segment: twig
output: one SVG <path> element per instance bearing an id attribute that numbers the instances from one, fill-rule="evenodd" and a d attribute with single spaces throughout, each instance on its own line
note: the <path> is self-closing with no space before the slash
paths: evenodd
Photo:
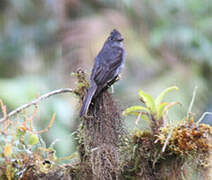
<path id="1" fill-rule="evenodd" d="M 199 87 L 195 86 L 192 97 L 189 107 L 187 113 L 187 118 L 188 120 L 193 106 L 196 95 L 197 91 L 197 88 Z"/>
<path id="2" fill-rule="evenodd" d="M 55 119 L 56 113 L 53 114 L 48 126 L 44 129 L 39 131 L 35 132 L 36 134 L 40 134 L 48 131 L 52 126 Z"/>
<path id="3" fill-rule="evenodd" d="M 7 115 L 7 116 L 0 119 L 0 123 L 3 122 L 9 118 L 20 112 L 25 109 L 33 105 L 35 105 L 39 103 L 41 101 L 50 97 L 54 95 L 70 92 L 70 93 L 74 91 L 73 90 L 69 88 L 63 88 L 61 89 L 55 90 L 47 93 L 30 102 L 21 106 L 16 109 L 12 111 L 8 114 Z"/>
<path id="4" fill-rule="evenodd" d="M 168 135 L 168 137 L 166 139 L 164 144 L 162 148 L 162 152 L 165 152 L 165 150 L 169 140 L 171 137 L 173 130 L 173 128 L 172 128 Z"/>
<path id="5" fill-rule="evenodd" d="M 137 125 L 141 117 L 142 113 L 143 112 L 139 112 L 139 113 L 136 120 L 136 125 Z"/>
<path id="6" fill-rule="evenodd" d="M 7 110 L 5 105 L 4 105 L 2 100 L 0 98 L 0 104 L 3 115 L 3 118 L 6 118 L 7 116 Z M 6 136 L 7 130 L 8 125 L 6 125 L 10 123 L 6 123 L 8 122 L 6 120 L 4 123 L 4 130 L 3 131 Z"/>
<path id="7" fill-rule="evenodd" d="M 199 124 L 202 120 L 203 120 L 206 115 L 212 115 L 212 112 L 204 112 L 200 118 L 196 123 L 198 126 Z"/>

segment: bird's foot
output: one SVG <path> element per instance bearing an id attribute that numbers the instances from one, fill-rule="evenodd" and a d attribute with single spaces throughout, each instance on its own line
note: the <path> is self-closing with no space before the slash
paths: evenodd
<path id="1" fill-rule="evenodd" d="M 119 81 L 121 79 L 121 75 L 119 73 L 116 77 L 115 81 Z"/>
<path id="2" fill-rule="evenodd" d="M 85 114 L 83 117 L 86 119 L 93 119 L 94 117 L 95 116 Z"/>

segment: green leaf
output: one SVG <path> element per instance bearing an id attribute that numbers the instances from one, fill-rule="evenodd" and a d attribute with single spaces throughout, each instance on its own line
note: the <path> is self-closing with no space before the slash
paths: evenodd
<path id="1" fill-rule="evenodd" d="M 141 106 L 132 106 L 128 108 L 124 111 L 123 110 L 123 114 L 124 116 L 129 115 L 137 115 L 140 113 L 138 112 L 145 111 L 149 113 L 150 112 L 148 108 Z"/>
<path id="2" fill-rule="evenodd" d="M 136 126 L 140 120 L 141 119 L 142 119 L 149 122 L 150 121 L 149 116 L 147 112 L 138 112 L 137 118 L 136 121 Z"/>
<path id="3" fill-rule="evenodd" d="M 26 128 L 23 126 L 21 126 L 17 128 L 16 131 L 16 135 L 19 139 L 20 138 L 26 133 Z"/>
<path id="4" fill-rule="evenodd" d="M 31 136 L 29 138 L 29 143 L 30 145 L 34 145 L 38 143 L 39 141 L 37 134 L 31 134 Z"/>
<path id="5" fill-rule="evenodd" d="M 168 102 L 164 102 L 162 103 L 156 107 L 157 109 L 157 119 L 160 120 L 163 115 L 163 112 L 165 108 L 169 103 Z"/>
<path id="6" fill-rule="evenodd" d="M 24 139 L 24 143 L 27 145 L 33 145 L 37 144 L 39 140 L 37 134 L 36 134 L 29 132 L 25 134 Z"/>
<path id="7" fill-rule="evenodd" d="M 156 99 L 155 102 L 156 106 L 160 105 L 165 95 L 171 91 L 176 90 L 178 90 L 178 87 L 177 86 L 173 86 L 171 87 L 170 87 L 166 89 L 161 93 L 160 94 Z"/>
<path id="8" fill-rule="evenodd" d="M 142 102 L 144 102 L 144 103 L 150 111 L 151 113 L 155 113 L 156 111 L 155 103 L 154 100 L 151 95 L 150 95 L 146 93 L 141 90 L 139 90 L 139 96 Z"/>
<path id="9" fill-rule="evenodd" d="M 141 118 L 142 119 L 148 122 L 150 121 L 149 115 L 146 113 L 142 113 Z"/>

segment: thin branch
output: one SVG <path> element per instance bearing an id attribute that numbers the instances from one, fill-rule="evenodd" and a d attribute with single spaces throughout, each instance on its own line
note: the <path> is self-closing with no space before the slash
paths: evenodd
<path id="1" fill-rule="evenodd" d="M 196 123 L 197 123 L 198 126 L 199 124 L 202 120 L 203 120 L 206 115 L 212 115 L 212 112 L 204 112 L 200 118 Z"/>
<path id="2" fill-rule="evenodd" d="M 165 152 L 166 147 L 169 141 L 169 139 L 170 139 L 173 132 L 173 128 L 172 128 L 168 135 L 162 148 L 162 152 Z"/>
<path id="3" fill-rule="evenodd" d="M 187 118 L 188 120 L 193 106 L 196 95 L 198 87 L 196 86 L 195 86 L 192 97 L 189 107 L 187 113 Z"/>
<path id="4" fill-rule="evenodd" d="M 139 113 L 136 120 L 136 125 L 137 125 L 141 117 L 142 113 L 143 112 L 139 112 Z"/>
<path id="5" fill-rule="evenodd" d="M 36 134 L 40 134 L 48 131 L 52 126 L 56 116 L 56 114 L 55 112 L 52 116 L 52 117 L 48 125 L 45 129 L 35 132 Z"/>
<path id="6" fill-rule="evenodd" d="M 0 123 L 3 122 L 9 118 L 13 116 L 27 108 L 33 105 L 36 105 L 41 101 L 50 97 L 54 95 L 70 92 L 71 94 L 73 91 L 73 90 L 69 88 L 64 88 L 56 90 L 55 90 L 47 93 L 30 102 L 21 106 L 16 109 L 12 111 L 8 114 L 7 115 L 7 116 L 0 119 Z"/>

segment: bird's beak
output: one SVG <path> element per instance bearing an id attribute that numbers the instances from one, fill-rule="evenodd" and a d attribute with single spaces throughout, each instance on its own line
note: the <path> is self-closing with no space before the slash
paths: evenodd
<path id="1" fill-rule="evenodd" d="M 121 38 L 120 37 L 119 41 L 123 41 L 125 39 Z"/>

